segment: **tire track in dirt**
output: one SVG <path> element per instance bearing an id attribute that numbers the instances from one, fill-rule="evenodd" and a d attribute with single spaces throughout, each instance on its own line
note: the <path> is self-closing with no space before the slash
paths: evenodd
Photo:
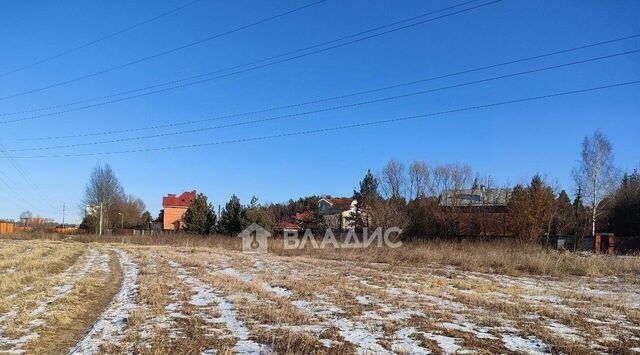
<path id="1" fill-rule="evenodd" d="M 124 329 L 127 323 L 128 317 L 131 311 L 137 307 L 136 300 L 138 289 L 138 276 L 139 270 L 138 265 L 133 262 L 126 252 L 116 248 L 114 251 L 118 257 L 121 270 L 122 270 L 122 283 L 120 288 L 107 307 L 102 313 L 98 319 L 72 349 L 70 349 L 69 354 L 94 354 L 100 351 L 103 346 L 114 346 L 123 340 L 125 335 Z"/>
<path id="2" fill-rule="evenodd" d="M 19 353 L 24 352 L 23 348 L 30 342 L 38 338 L 39 334 L 36 332 L 36 328 L 44 326 L 46 322 L 41 317 L 49 308 L 52 304 L 66 296 L 73 290 L 77 283 L 87 275 L 94 266 L 99 254 L 95 249 L 90 248 L 89 253 L 83 265 L 78 270 L 74 270 L 79 266 L 76 264 L 72 265 L 63 272 L 60 277 L 65 283 L 61 285 L 54 287 L 56 293 L 42 301 L 29 314 L 31 319 L 27 325 L 27 328 L 18 330 L 25 335 L 15 338 L 10 338 L 3 335 L 3 329 L 0 327 L 0 349 L 8 347 L 12 348 L 8 351 Z M 13 310 L 0 317 L 0 323 L 9 322 L 19 315 L 15 305 Z"/>
<path id="3" fill-rule="evenodd" d="M 192 290 L 192 294 L 189 304 L 199 307 L 198 317 L 205 323 L 222 323 L 225 327 L 227 335 L 238 339 L 233 348 L 233 353 L 244 354 L 257 354 L 270 353 L 269 349 L 266 345 L 257 343 L 250 339 L 251 335 L 250 331 L 238 317 L 238 313 L 232 301 L 227 299 L 209 285 L 192 275 L 186 268 L 176 261 L 170 260 L 169 265 L 177 272 L 178 276 Z M 210 307 L 215 304 L 215 308 Z"/>

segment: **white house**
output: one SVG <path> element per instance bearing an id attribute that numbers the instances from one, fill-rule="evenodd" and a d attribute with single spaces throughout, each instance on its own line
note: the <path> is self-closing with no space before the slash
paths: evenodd
<path id="1" fill-rule="evenodd" d="M 329 228 L 341 230 L 352 228 L 354 227 L 354 221 L 349 219 L 356 213 L 357 200 L 350 198 L 323 198 L 319 200 L 319 213 L 324 216 L 325 222 Z M 363 213 L 363 211 L 358 211 L 358 213 Z"/>

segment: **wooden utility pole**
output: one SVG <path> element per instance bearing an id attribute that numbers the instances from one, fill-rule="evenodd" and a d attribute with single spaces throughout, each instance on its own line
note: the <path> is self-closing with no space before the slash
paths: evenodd
<path id="1" fill-rule="evenodd" d="M 100 203 L 100 207 L 99 224 L 99 236 L 103 235 L 102 234 L 103 226 L 103 205 L 104 204 Z"/>

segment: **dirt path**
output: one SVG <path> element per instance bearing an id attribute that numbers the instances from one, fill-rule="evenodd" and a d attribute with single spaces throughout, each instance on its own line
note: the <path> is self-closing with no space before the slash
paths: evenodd
<path id="1" fill-rule="evenodd" d="M 29 353 L 40 354 L 66 354 L 82 337 L 97 319 L 102 311 L 107 307 L 122 284 L 122 270 L 117 253 L 110 251 L 101 255 L 101 263 L 94 264 L 94 270 L 90 276 L 78 282 L 74 291 L 61 300 L 61 304 L 57 305 L 52 309 L 46 326 L 39 331 L 39 337 L 27 347 Z"/>
<path id="2" fill-rule="evenodd" d="M 118 347 L 118 343 L 124 339 L 124 331 L 130 312 L 137 307 L 135 302 L 138 290 L 138 280 L 139 268 L 131 259 L 126 252 L 116 249 L 115 252 L 119 261 L 120 275 L 122 280 L 120 288 L 113 298 L 106 309 L 93 324 L 88 331 L 69 352 L 71 354 L 96 354 L 100 349 L 108 351 L 109 348 Z"/>

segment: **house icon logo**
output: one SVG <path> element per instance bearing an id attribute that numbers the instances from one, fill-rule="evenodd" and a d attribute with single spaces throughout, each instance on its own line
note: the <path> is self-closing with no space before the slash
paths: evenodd
<path id="1" fill-rule="evenodd" d="M 259 224 L 253 223 L 238 234 L 242 239 L 242 251 L 248 253 L 267 253 L 267 240 L 271 235 L 271 233 L 263 228 Z"/>

